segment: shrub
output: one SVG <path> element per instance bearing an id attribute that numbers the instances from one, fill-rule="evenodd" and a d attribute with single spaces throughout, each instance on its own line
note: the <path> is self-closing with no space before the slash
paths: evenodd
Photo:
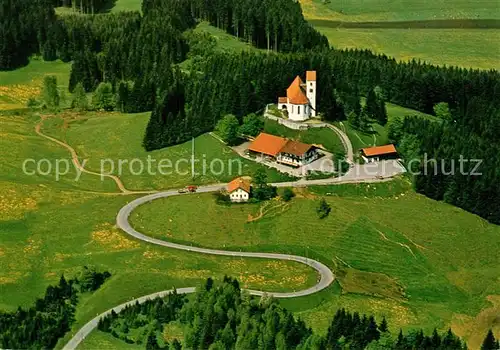
<path id="1" fill-rule="evenodd" d="M 327 217 L 330 213 L 331 211 L 331 207 L 326 201 L 324 198 L 322 198 L 319 203 L 316 209 L 319 219 L 323 219 Z"/>
<path id="2" fill-rule="evenodd" d="M 287 202 L 291 200 L 294 196 L 295 198 L 295 193 L 289 188 L 285 188 L 282 195 L 283 200 Z"/>

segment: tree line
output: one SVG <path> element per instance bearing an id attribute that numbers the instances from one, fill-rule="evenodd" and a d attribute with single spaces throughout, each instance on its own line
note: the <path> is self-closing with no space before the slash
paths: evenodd
<path id="1" fill-rule="evenodd" d="M 36 299 L 34 305 L 26 309 L 20 307 L 15 311 L 10 312 L 0 311 L 0 347 L 6 349 L 50 349 L 55 347 L 59 339 L 63 337 L 72 327 L 79 294 L 86 292 L 95 292 L 111 275 L 107 272 L 98 272 L 92 267 L 84 267 L 77 277 L 68 280 L 62 275 L 57 285 L 47 287 L 45 294 L 42 298 Z"/>
<path id="2" fill-rule="evenodd" d="M 99 329 L 130 343 L 144 344 L 146 349 L 151 350 L 167 349 L 176 350 L 181 348 L 196 349 L 302 349 L 352 349 L 385 349 L 404 350 L 408 349 L 459 350 L 466 349 L 466 344 L 450 330 L 440 334 L 436 329 L 429 335 L 424 334 L 422 330 L 413 330 L 405 334 L 401 331 L 392 334 L 384 317 L 378 324 L 374 317 L 340 309 L 334 315 L 325 335 L 317 334 L 300 319 L 295 318 L 291 312 L 281 306 L 277 300 L 268 297 L 256 298 L 241 291 L 238 281 L 226 276 L 221 283 L 215 283 L 211 278 L 192 295 L 188 297 L 181 296 L 174 292 L 164 299 L 159 298 L 128 307 L 119 314 L 113 312 L 99 321 Z M 182 335 L 168 342 L 162 337 L 164 327 L 172 322 L 182 327 Z"/>
<path id="3" fill-rule="evenodd" d="M 209 21 L 212 25 L 248 42 L 259 48 L 283 52 L 296 52 L 311 49 L 319 49 L 328 47 L 328 41 L 326 37 L 315 30 L 303 17 L 300 2 L 285 0 L 217 0 L 212 1 L 196 0 L 190 0 L 191 11 L 194 17 Z"/>

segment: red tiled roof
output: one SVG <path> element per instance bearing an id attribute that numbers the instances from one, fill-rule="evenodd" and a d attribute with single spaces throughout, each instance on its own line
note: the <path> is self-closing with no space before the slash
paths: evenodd
<path id="1" fill-rule="evenodd" d="M 297 156 L 302 156 L 310 150 L 313 146 L 311 145 L 296 141 L 292 140 L 288 140 L 288 141 L 283 147 L 280 152 L 282 152 L 290 154 Z"/>
<path id="2" fill-rule="evenodd" d="M 317 79 L 317 75 L 316 71 L 307 71 L 306 74 L 306 80 L 309 81 L 316 81 Z"/>
<path id="3" fill-rule="evenodd" d="M 258 153 L 262 153 L 271 156 L 276 156 L 287 142 L 287 140 L 283 138 L 265 133 L 260 133 L 257 137 L 252 143 L 247 150 Z"/>
<path id="4" fill-rule="evenodd" d="M 371 157 L 372 156 L 376 156 L 390 154 L 397 153 L 397 151 L 394 145 L 393 144 L 389 144 L 389 145 L 380 146 L 367 148 L 364 148 L 361 150 L 365 156 Z"/>
<path id="5" fill-rule="evenodd" d="M 286 97 L 279 97 L 278 102 L 281 103 L 288 103 L 288 98 Z"/>
<path id="6" fill-rule="evenodd" d="M 238 189 L 241 189 L 248 193 L 250 193 L 250 190 L 251 186 L 250 182 L 242 178 L 237 178 L 233 180 L 228 184 L 228 192 L 231 193 Z"/>
<path id="7" fill-rule="evenodd" d="M 309 102 L 307 97 L 302 88 L 303 82 L 299 76 L 298 75 L 287 90 L 287 96 L 291 104 L 301 105 L 308 104 Z"/>

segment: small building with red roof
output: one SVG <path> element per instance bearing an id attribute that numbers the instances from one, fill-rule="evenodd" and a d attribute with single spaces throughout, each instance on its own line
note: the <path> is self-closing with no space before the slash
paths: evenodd
<path id="1" fill-rule="evenodd" d="M 251 186 L 250 181 L 240 177 L 233 180 L 228 184 L 227 189 L 231 202 L 246 202 L 249 200 L 251 192 Z"/>
<path id="2" fill-rule="evenodd" d="M 376 162 L 381 160 L 394 159 L 398 159 L 398 153 L 393 143 L 388 145 L 378 146 L 374 147 L 364 148 L 360 150 L 361 155 L 363 159 L 366 163 Z"/>
<path id="3" fill-rule="evenodd" d="M 316 71 L 306 71 L 306 82 L 304 83 L 300 76 L 296 77 L 287 90 L 287 97 L 278 97 L 278 109 L 288 112 L 288 118 L 294 121 L 304 121 L 312 117 L 316 116 L 316 82 L 317 76 Z"/>

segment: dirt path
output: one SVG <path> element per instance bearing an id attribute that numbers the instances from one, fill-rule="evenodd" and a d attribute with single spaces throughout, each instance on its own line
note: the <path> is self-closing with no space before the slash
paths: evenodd
<path id="1" fill-rule="evenodd" d="M 82 172 L 88 174 L 112 179 L 116 184 L 121 193 L 126 195 L 135 194 L 149 194 L 157 192 L 155 191 L 133 191 L 126 188 L 121 180 L 118 176 L 112 175 L 103 174 L 85 169 L 80 162 L 76 153 L 75 149 L 66 143 L 45 134 L 41 130 L 43 123 L 47 118 L 47 116 L 41 116 L 41 120 L 35 127 L 35 131 L 38 135 L 55 143 L 65 148 L 70 152 L 74 166 Z"/>

